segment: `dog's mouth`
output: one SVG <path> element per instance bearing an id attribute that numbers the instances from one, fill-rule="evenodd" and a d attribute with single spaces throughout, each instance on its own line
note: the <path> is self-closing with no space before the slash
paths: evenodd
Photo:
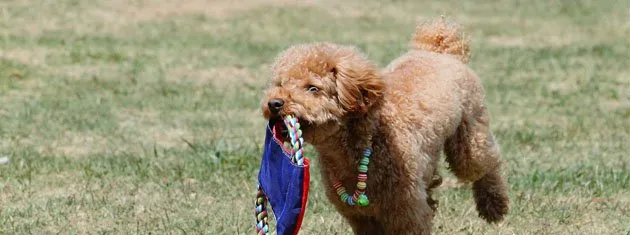
<path id="1" fill-rule="evenodd" d="M 283 119 L 280 117 L 275 117 L 271 119 L 272 125 L 272 130 L 274 138 L 280 143 L 290 142 L 290 138 L 289 131 L 286 126 Z M 300 125 L 300 129 L 301 129 L 303 134 L 304 133 L 309 129 L 311 125 L 309 123 L 298 118 L 298 121 Z"/>
<path id="2" fill-rule="evenodd" d="M 289 140 L 289 136 L 287 127 L 286 126 L 280 118 L 275 118 L 271 120 L 273 124 L 272 129 L 273 135 L 276 140 L 280 143 L 283 143 Z"/>

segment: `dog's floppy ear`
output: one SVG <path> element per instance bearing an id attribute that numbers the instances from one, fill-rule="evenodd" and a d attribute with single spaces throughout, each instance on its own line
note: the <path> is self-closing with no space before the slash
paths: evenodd
<path id="1" fill-rule="evenodd" d="M 377 67 L 361 55 L 356 49 L 350 48 L 343 48 L 336 58 L 336 63 L 334 63 L 330 69 L 335 78 L 336 88 L 340 105 L 348 112 L 353 113 L 363 113 L 367 112 L 369 107 L 376 102 L 382 97 L 385 86 L 384 82 L 378 72 Z"/>

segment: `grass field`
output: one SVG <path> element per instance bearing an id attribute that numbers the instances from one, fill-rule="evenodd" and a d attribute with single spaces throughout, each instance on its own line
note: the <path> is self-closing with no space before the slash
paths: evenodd
<path id="1" fill-rule="evenodd" d="M 476 1 L 345 1 L 341 3 L 334 1 L 241 0 L 237 3 L 195 0 L 116 0 L 106 1 L 82 0 L 0 0 L 0 156 L 10 160 L 0 166 L 0 234 L 254 234 L 253 202 L 265 123 L 259 112 L 259 100 L 269 74 L 269 65 L 276 54 L 293 43 L 327 41 L 356 45 L 382 67 L 403 52 L 417 22 L 444 14 L 464 25 L 473 41 L 472 68 L 483 78 L 494 129 L 506 160 L 505 173 L 509 176 L 512 211 L 504 223 L 489 226 L 476 216 L 470 190 L 449 175 L 439 191 L 440 207 L 434 223 L 435 234 L 630 234 L 630 0 L 524 1 L 518 0 Z M 323 196 L 319 175 L 315 174 L 302 234 L 350 234 L 350 229 Z"/>

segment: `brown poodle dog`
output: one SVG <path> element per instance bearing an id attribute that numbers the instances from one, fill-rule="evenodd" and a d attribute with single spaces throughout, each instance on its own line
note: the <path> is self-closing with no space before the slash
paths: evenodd
<path id="1" fill-rule="evenodd" d="M 468 41 L 464 40 L 458 27 L 441 19 L 419 25 L 411 43 L 412 50 L 395 60 L 382 72 L 354 47 L 323 43 L 293 46 L 282 53 L 275 61 L 271 86 L 262 101 L 263 114 L 267 120 L 289 114 L 299 117 L 305 141 L 313 145 L 318 153 L 328 198 L 350 224 L 355 234 L 430 234 L 436 202 L 431 199 L 431 189 L 439 185 L 441 180 L 435 169 L 443 149 L 451 170 L 461 180 L 471 182 L 479 215 L 490 223 L 502 220 L 509 207 L 505 181 L 500 172 L 501 158 L 497 144 L 489 128 L 489 115 L 484 103 L 484 93 L 480 79 L 466 64 L 469 58 Z M 356 188 L 359 161 L 365 148 L 372 148 L 373 152 L 369 166 L 366 194 L 370 201 L 368 207 L 351 206 L 341 201 L 333 185 L 335 178 L 352 194 Z"/>

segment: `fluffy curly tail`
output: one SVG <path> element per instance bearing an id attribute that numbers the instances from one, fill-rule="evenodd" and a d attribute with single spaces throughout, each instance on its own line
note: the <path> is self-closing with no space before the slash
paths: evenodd
<path id="1" fill-rule="evenodd" d="M 469 39 L 466 38 L 461 31 L 461 27 L 457 24 L 453 22 L 447 22 L 443 16 L 439 19 L 435 19 L 422 23 L 418 25 L 410 43 L 410 48 L 417 50 L 421 50 L 453 55 L 454 56 L 464 63 L 468 62 L 470 54 L 469 47 Z"/>

